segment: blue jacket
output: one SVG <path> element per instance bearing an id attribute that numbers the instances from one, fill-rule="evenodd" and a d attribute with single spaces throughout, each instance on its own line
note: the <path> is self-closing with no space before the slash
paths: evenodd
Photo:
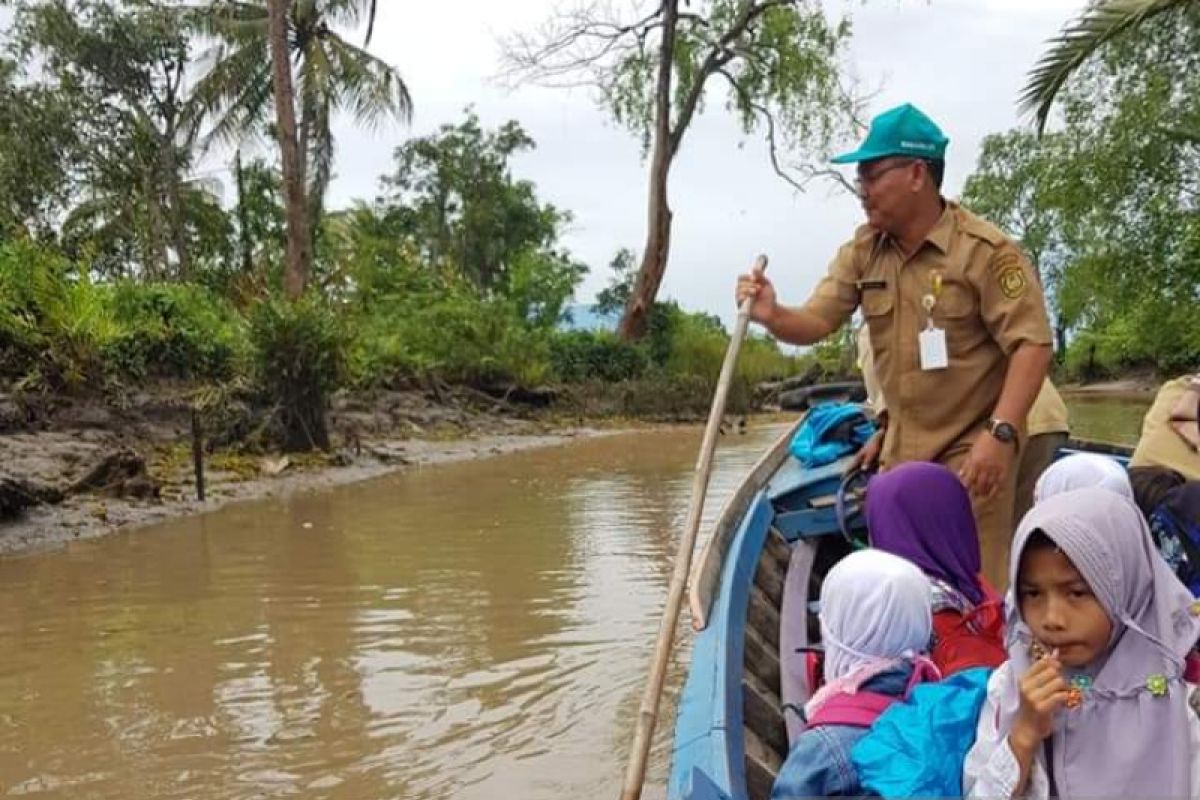
<path id="1" fill-rule="evenodd" d="M 776 780 L 771 796 L 772 800 L 797 800 L 801 798 L 840 796 L 862 797 L 864 793 L 856 770 L 851 762 L 851 751 L 856 743 L 867 734 L 868 729 L 842 725 L 827 725 L 804 731 L 792 746 Z M 875 692 L 899 697 L 904 694 L 912 668 L 907 666 L 880 674 L 867 682 L 862 688 Z"/>

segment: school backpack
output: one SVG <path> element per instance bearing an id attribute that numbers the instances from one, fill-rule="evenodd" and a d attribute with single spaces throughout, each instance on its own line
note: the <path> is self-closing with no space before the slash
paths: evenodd
<path id="1" fill-rule="evenodd" d="M 1200 597 L 1200 481 L 1188 481 L 1169 490 L 1148 516 L 1149 527 L 1155 543 L 1161 555 L 1172 568 L 1176 575 L 1191 591 L 1193 596 Z"/>
<path id="2" fill-rule="evenodd" d="M 843 725 L 861 728 L 870 728 L 887 709 L 910 695 L 918 684 L 938 680 L 940 675 L 933 663 L 923 658 L 915 661 L 903 697 L 894 696 L 861 689 L 853 693 L 838 693 L 827 699 L 806 721 L 806 729 L 830 725 Z"/>
<path id="3" fill-rule="evenodd" d="M 933 617 L 933 641 L 929 656 L 945 677 L 973 667 L 997 667 L 1008 658 L 1004 638 L 1004 613 L 1002 600 L 986 586 L 984 602 L 965 611 L 949 607 L 934 610 Z"/>
<path id="4" fill-rule="evenodd" d="M 934 615 L 934 639 L 929 656 L 945 677 L 976 667 L 997 667 L 1007 659 L 1007 651 L 1004 644 L 1002 610 L 999 605 L 984 603 L 965 615 L 950 611 L 940 612 Z"/>
<path id="5" fill-rule="evenodd" d="M 967 752 L 974 743 L 979 713 L 986 698 L 988 680 L 992 672 L 990 668 L 975 668 L 960 672 L 936 683 L 925 683 L 913 688 L 904 702 L 893 703 L 876 718 L 870 729 L 851 749 L 851 762 L 866 793 L 892 798 L 937 797 L 962 797 L 962 771 Z"/>

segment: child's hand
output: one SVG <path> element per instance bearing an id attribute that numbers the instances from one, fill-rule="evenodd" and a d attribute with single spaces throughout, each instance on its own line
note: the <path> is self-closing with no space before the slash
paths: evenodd
<path id="1" fill-rule="evenodd" d="M 1053 733 L 1054 713 L 1067 704 L 1070 687 L 1061 674 L 1061 665 L 1057 650 L 1035 662 L 1020 680 L 1020 706 L 1009 737 L 1014 752 L 1025 751 L 1032 755 L 1039 744 Z"/>

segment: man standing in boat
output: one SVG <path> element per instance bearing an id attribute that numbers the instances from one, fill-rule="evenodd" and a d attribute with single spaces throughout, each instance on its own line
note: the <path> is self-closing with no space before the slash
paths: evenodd
<path id="1" fill-rule="evenodd" d="M 761 273 L 740 276 L 736 298 L 756 297 L 749 314 L 779 340 L 808 345 L 833 334 L 860 308 L 867 324 L 886 407 L 881 462 L 884 468 L 906 461 L 936 461 L 954 469 L 970 492 L 980 534 L 985 576 L 997 587 L 1004 587 L 1020 450 L 1025 420 L 1051 363 L 1051 333 L 1039 280 L 1019 247 L 1000 230 L 940 195 L 947 139 L 936 124 L 914 106 L 905 104 L 876 116 L 860 149 L 834 158 L 834 163 L 857 165 L 856 185 L 868 221 L 838 251 L 824 277 L 804 306 L 788 307 L 778 303 L 772 283 Z"/>

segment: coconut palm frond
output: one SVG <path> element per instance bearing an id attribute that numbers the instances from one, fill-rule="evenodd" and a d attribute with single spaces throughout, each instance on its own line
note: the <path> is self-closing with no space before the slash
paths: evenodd
<path id="1" fill-rule="evenodd" d="M 370 0 L 323 0 L 319 13 L 320 17 L 330 25 L 345 29 L 358 27 L 364 19 L 368 18 Z"/>
<path id="2" fill-rule="evenodd" d="M 192 100 L 199 115 L 213 119 L 214 125 L 205 138 L 205 147 L 214 143 L 227 144 L 238 141 L 257 128 L 267 116 L 273 102 L 269 55 L 265 38 L 249 41 L 239 47 L 217 46 L 212 58 L 213 67 L 195 86 Z"/>
<path id="3" fill-rule="evenodd" d="M 338 32 L 357 28 L 366 21 L 368 42 L 373 34 L 378 6 L 377 0 L 294 0 L 288 17 L 289 43 L 304 152 L 304 178 L 307 185 L 312 220 L 321 216 L 321 203 L 333 173 L 334 144 L 331 122 L 334 115 L 346 110 L 360 126 L 379 127 L 389 116 L 405 123 L 411 119 L 412 99 L 400 73 L 387 63 L 348 41 Z M 271 71 L 266 0 L 216 0 L 204 10 L 193 5 L 184 18 L 213 45 L 201 60 L 208 69 L 194 89 L 197 118 L 213 121 L 204 143 L 233 143 L 255 135 L 270 118 L 275 99 Z"/>
<path id="4" fill-rule="evenodd" d="M 332 132 L 330 105 L 328 96 L 319 99 L 317 108 L 312 110 L 315 135 L 310 139 L 308 157 L 310 166 L 307 189 L 309 204 L 309 218 L 310 230 L 315 233 L 324 212 L 324 196 L 331 180 L 335 148 L 335 139 Z"/>
<path id="5" fill-rule="evenodd" d="M 1102 0 L 1065 26 L 1060 33 L 1049 41 L 1050 48 L 1040 59 L 1029 75 L 1028 81 L 1019 99 L 1019 107 L 1024 112 L 1033 113 L 1039 134 L 1044 130 L 1052 105 L 1062 87 L 1074 72 L 1108 42 L 1157 15 L 1179 9 L 1198 0 Z"/>
<path id="6" fill-rule="evenodd" d="M 245 38 L 265 35 L 266 13 L 265 5 L 246 2 L 235 2 L 231 0 L 225 0 L 209 5 L 186 5 L 177 7 L 176 12 L 183 26 L 206 37 L 228 40 L 244 40 Z"/>
<path id="7" fill-rule="evenodd" d="M 325 39 L 325 50 L 339 90 L 336 106 L 349 111 L 359 123 L 369 127 L 378 127 L 389 115 L 407 123 L 411 119 L 412 101 L 407 87 L 398 70 L 364 50 L 334 35 Z"/>
<path id="8" fill-rule="evenodd" d="M 82 200 L 67 213 L 62 225 L 63 236 L 67 239 L 77 239 L 95 235 L 100 232 L 115 228 L 133 229 L 132 217 L 136 210 L 131 208 L 125 197 L 112 194 L 101 194 Z"/>
<path id="9" fill-rule="evenodd" d="M 331 122 L 331 110 L 340 89 L 339 84 L 340 77 L 329 60 L 324 46 L 315 46 L 310 49 L 300 68 L 298 85 L 303 123 L 308 131 L 306 157 L 310 223 L 314 232 L 322 211 L 323 196 L 331 178 L 334 153 L 334 141 Z M 321 45 L 326 44 L 333 34 L 326 34 Z"/>
<path id="10" fill-rule="evenodd" d="M 377 0 L 371 0 L 368 12 L 368 18 L 367 29 L 364 41 L 364 46 L 368 46 L 372 38 L 376 18 L 377 6 Z"/>

